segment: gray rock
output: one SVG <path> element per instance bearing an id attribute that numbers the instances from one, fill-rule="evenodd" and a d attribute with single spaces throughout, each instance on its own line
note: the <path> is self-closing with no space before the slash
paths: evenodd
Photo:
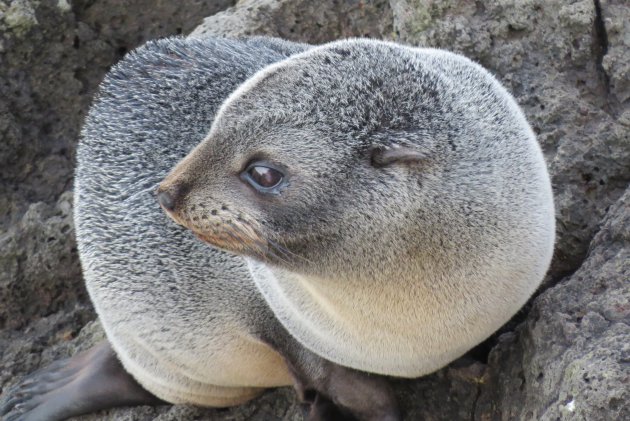
<path id="1" fill-rule="evenodd" d="M 316 44 L 340 38 L 362 36 L 380 38 L 391 34 L 393 22 L 388 0 L 363 1 L 359 0 L 326 0 L 320 1 L 298 0 L 242 0 L 235 6 L 208 18 L 192 32 L 191 36 L 217 35 L 226 36 L 262 35 L 275 36 L 296 41 L 303 41 Z"/>
<path id="2" fill-rule="evenodd" d="M 393 381 L 407 420 L 629 420 L 630 342 L 630 251 L 630 167 L 629 110 L 630 9 L 625 1 L 498 0 L 490 2 L 411 0 L 323 0 L 241 0 L 235 6 L 207 18 L 191 36 L 265 34 L 315 43 L 345 36 L 371 36 L 461 52 L 489 68 L 514 94 L 533 126 L 544 149 L 553 178 L 557 204 L 558 244 L 552 270 L 538 296 L 494 337 L 444 369 L 422 379 Z M 179 26 L 186 32 L 200 15 L 197 3 L 174 9 L 147 10 L 146 4 L 114 10 L 105 3 L 59 1 L 45 5 L 33 1 L 18 0 L 5 4 L 0 0 L 0 79 L 11 76 L 10 87 L 0 84 L 0 190 L 0 219 L 6 230 L 0 237 L 0 324 L 22 329 L 0 331 L 0 384 L 4 389 L 38 367 L 87 348 L 103 335 L 81 290 L 71 227 L 62 240 L 61 231 L 70 219 L 68 194 L 56 200 L 70 185 L 72 152 L 79 124 L 97 80 L 120 52 L 161 31 L 174 30 L 175 14 L 191 25 Z M 286 388 L 271 391 L 246 405 L 224 410 L 201 409 L 184 406 L 120 409 L 84 417 L 80 420 L 299 420 L 300 411 L 292 391 Z M 66 256 L 68 264 L 54 265 L 56 256 Z M 50 250 L 44 241 L 50 237 L 56 238 Z M 79 40 L 79 52 L 75 51 L 75 35 Z"/>
<path id="3" fill-rule="evenodd" d="M 630 365 L 630 187 L 626 192 L 610 209 L 591 245 L 587 258 L 574 274 L 537 297 L 525 323 L 513 333 L 504 335 L 490 354 L 488 371 L 485 377 L 475 415 L 477 419 L 515 420 L 576 420 L 601 421 L 630 419 Z"/>
<path id="4" fill-rule="evenodd" d="M 630 9 L 627 2 L 622 0 L 612 1 L 605 1 L 600 1 L 601 25 L 603 25 L 600 29 L 601 33 L 605 35 L 605 51 L 601 51 L 602 57 L 602 67 L 608 79 L 609 93 L 619 105 L 627 102 L 630 98 L 630 56 L 627 54 L 630 49 L 630 38 L 627 33 L 630 33 Z"/>
<path id="5" fill-rule="evenodd" d="M 56 203 L 49 205 L 43 202 L 31 204 L 20 221 L 0 236 L 0 277 L 0 324 L 12 328 L 20 326 L 27 320 L 71 305 L 77 301 L 85 301 L 87 296 L 83 283 L 76 246 L 72 216 L 72 192 L 64 192 Z"/>
<path id="6" fill-rule="evenodd" d="M 49 245 L 36 234 L 35 223 L 44 231 L 56 232 L 55 220 L 50 220 L 52 227 L 44 227 L 47 222 L 25 221 L 23 215 L 30 209 L 38 215 L 45 206 L 54 206 L 63 192 L 71 190 L 75 148 L 81 123 L 97 87 L 108 68 L 126 52 L 148 39 L 190 31 L 206 16 L 233 4 L 234 0 L 166 2 L 140 1 L 110 1 L 60 0 L 54 1 L 0 0 L 0 240 L 5 246 L 0 248 L 0 328 L 20 326 L 34 317 L 48 314 L 85 295 L 80 287 L 76 293 L 60 290 L 66 280 L 68 290 L 76 288 L 79 268 L 77 258 L 62 260 L 68 253 L 54 242 Z M 71 226 L 62 235 L 71 238 Z M 48 279 L 53 281 L 40 291 Z M 74 241 L 56 236 L 59 241 Z"/>

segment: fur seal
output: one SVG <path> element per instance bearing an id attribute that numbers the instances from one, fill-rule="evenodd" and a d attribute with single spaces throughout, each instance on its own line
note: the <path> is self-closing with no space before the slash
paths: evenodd
<path id="1" fill-rule="evenodd" d="M 379 41 L 347 40 L 313 48 L 263 69 L 241 86 L 224 102 L 206 139 L 173 170 L 160 187 L 162 204 L 174 219 L 211 244 L 245 256 L 256 285 L 283 326 L 306 348 L 337 364 L 369 372 L 402 377 L 417 377 L 434 371 L 458 357 L 498 329 L 529 299 L 548 269 L 554 246 L 554 209 L 550 183 L 542 153 L 531 130 L 515 101 L 488 72 L 464 57 L 440 50 L 412 48 Z"/>
<path id="2" fill-rule="evenodd" d="M 86 123 L 78 153 L 75 212 L 80 254 L 89 292 L 109 339 L 100 348 L 37 374 L 9 393 L 0 411 L 11 419 L 57 419 L 118 405 L 166 402 L 228 407 L 249 400 L 266 388 L 294 384 L 311 418 L 401 419 L 387 381 L 364 372 L 415 378 L 444 366 L 490 335 L 518 310 L 538 286 L 550 262 L 554 239 L 554 214 L 550 183 L 540 148 L 516 103 L 489 73 L 463 57 L 440 50 L 411 48 L 381 41 L 345 40 L 316 47 L 263 38 L 237 40 L 209 39 L 156 41 L 132 53 L 108 74 Z M 173 225 L 155 204 L 154 191 L 159 182 L 157 199 L 169 216 L 189 230 Z"/>

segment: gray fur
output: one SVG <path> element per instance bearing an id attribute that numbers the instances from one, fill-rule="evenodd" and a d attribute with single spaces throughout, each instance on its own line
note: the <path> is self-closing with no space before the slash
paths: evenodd
<path id="1" fill-rule="evenodd" d="M 210 242 L 246 256 L 253 278 L 274 313 L 293 336 L 309 350 L 337 364 L 370 372 L 413 378 L 439 369 L 493 333 L 524 304 L 542 280 L 550 262 L 554 240 L 554 212 L 550 183 L 540 148 L 515 101 L 485 69 L 460 56 L 440 50 L 411 48 L 378 41 L 348 40 L 313 48 L 265 68 L 239 87 L 222 105 L 206 139 L 174 169 L 162 184 L 164 190 L 184 188 L 172 217 Z M 280 194 L 265 197 L 247 187 L 237 176 L 249 163 L 260 159 L 285 170 L 289 182 Z M 228 235 L 238 235 L 240 242 L 221 241 Z"/>
<path id="2" fill-rule="evenodd" d="M 78 151 L 75 193 L 75 215 L 80 254 L 88 290 L 109 339 L 125 367 L 149 391 L 170 402 L 213 404 L 202 395 L 212 392 L 213 385 L 247 387 L 235 394 L 250 397 L 273 384 L 231 384 L 231 379 L 221 379 L 221 373 L 210 373 L 213 354 L 232 352 L 226 345 L 230 337 L 255 334 L 257 324 L 273 317 L 253 284 L 243 259 L 209 247 L 195 239 L 188 231 L 174 225 L 157 205 L 154 195 L 157 185 L 172 167 L 206 136 L 220 103 L 243 81 L 261 68 L 306 47 L 273 39 L 255 38 L 241 41 L 217 39 L 169 39 L 149 43 L 130 54 L 108 74 L 86 122 Z M 158 383 L 171 383 L 172 390 L 163 389 Z M 173 365 L 182 368 L 179 372 L 172 370 Z"/>
<path id="3" fill-rule="evenodd" d="M 220 39 L 173 39 L 151 43 L 131 54 L 108 74 L 86 124 L 78 153 L 76 196 L 77 237 L 88 289 L 110 341 L 126 370 L 153 394 L 167 401 L 223 406 L 248 400 L 265 388 L 291 383 L 286 365 L 267 343 L 290 362 L 294 378 L 304 372 L 312 384 L 330 387 L 328 397 L 352 407 L 361 405 L 361 396 L 344 394 L 365 379 L 361 373 L 329 364 L 323 358 L 350 368 L 411 378 L 436 370 L 484 339 L 516 312 L 538 285 L 549 263 L 553 244 L 553 206 L 549 181 L 540 149 L 515 102 L 486 71 L 462 57 L 438 50 L 409 48 L 376 41 L 348 40 L 315 47 L 262 38 L 237 41 Z M 285 169 L 290 182 L 278 196 L 262 197 L 245 185 L 238 176 L 252 159 L 264 159 Z M 191 232 L 174 225 L 155 203 L 154 191 L 163 177 L 162 189 L 181 192 L 173 218 L 199 235 L 230 250 L 226 253 L 197 241 Z M 384 391 L 378 404 L 387 411 L 394 406 L 385 388 L 373 375 L 361 390 Z M 277 318 L 298 342 L 287 336 Z M 376 412 L 364 407 L 354 414 Z M 236 366 L 249 364 L 245 373 Z"/>

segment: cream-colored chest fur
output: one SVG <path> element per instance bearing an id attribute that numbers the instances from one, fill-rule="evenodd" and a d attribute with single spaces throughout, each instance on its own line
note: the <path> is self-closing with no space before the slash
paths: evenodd
<path id="1" fill-rule="evenodd" d="M 537 252 L 511 259 L 501 254 L 483 270 L 469 271 L 467 264 L 453 265 L 448 269 L 436 267 L 430 272 L 415 272 L 410 268 L 410 276 L 378 281 L 333 280 L 309 278 L 252 261 L 248 262 L 255 282 L 276 315 L 293 336 L 307 348 L 325 358 L 342 365 L 375 373 L 405 377 L 417 377 L 435 371 L 461 355 L 493 333 L 523 305 L 537 287 L 547 268 L 553 244 L 553 234 Z"/>

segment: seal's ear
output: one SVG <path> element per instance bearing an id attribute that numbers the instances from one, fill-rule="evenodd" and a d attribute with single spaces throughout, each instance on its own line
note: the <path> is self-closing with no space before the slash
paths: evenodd
<path id="1" fill-rule="evenodd" d="M 375 168 L 380 168 L 398 163 L 407 164 L 416 164 L 427 160 L 428 158 L 427 154 L 422 151 L 411 147 L 394 145 L 389 147 L 380 146 L 374 147 L 371 152 L 371 163 Z"/>

